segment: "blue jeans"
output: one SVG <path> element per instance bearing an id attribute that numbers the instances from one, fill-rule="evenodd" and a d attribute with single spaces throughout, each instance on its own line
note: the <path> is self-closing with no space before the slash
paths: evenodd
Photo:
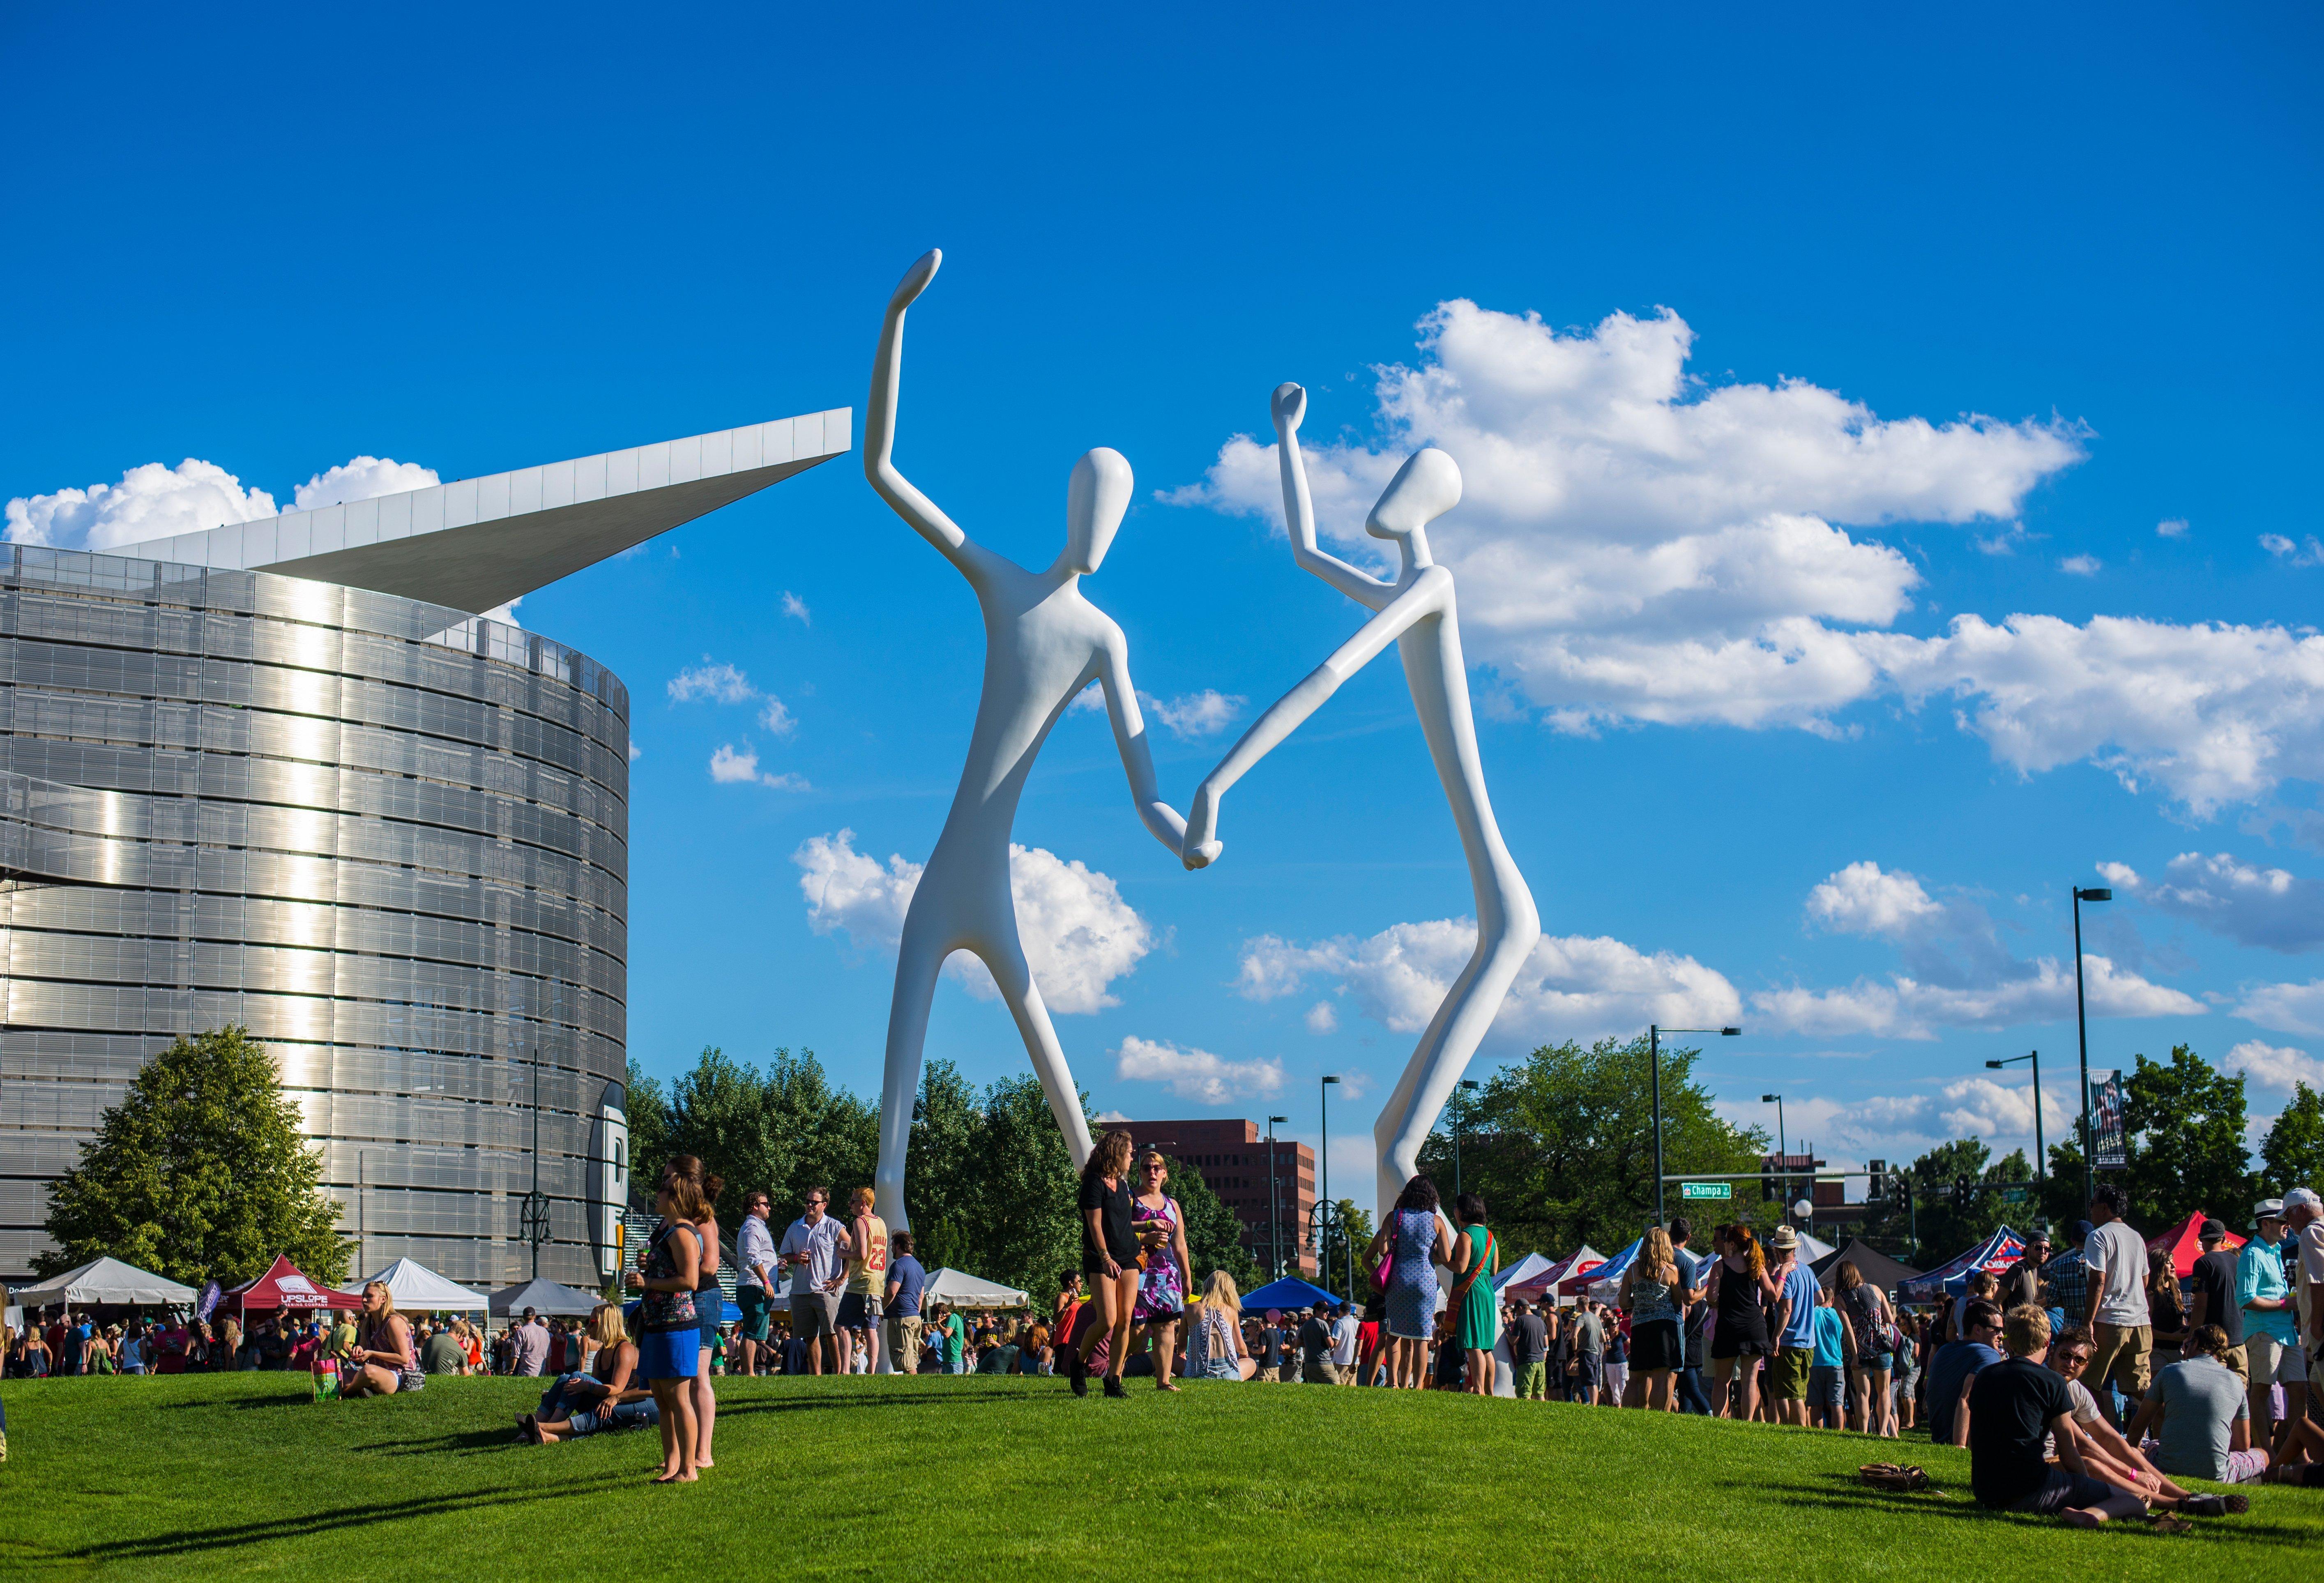
<path id="1" fill-rule="evenodd" d="M 1702 1370 L 1699 1367 L 1685 1367 L 1676 1374 L 1676 1400 L 1680 1411 L 1708 1416 L 1713 1414 L 1713 1409 L 1703 1381 Z"/>
<path id="2" fill-rule="evenodd" d="M 570 1417 L 570 1433 L 576 1437 L 604 1431 L 659 1424 L 659 1405 L 650 1398 L 595 1412 L 576 1412 Z"/>
<path id="3" fill-rule="evenodd" d="M 558 1376 L 542 1394 L 535 1416 L 552 1420 L 567 1415 L 575 1401 L 588 1402 L 596 1400 L 601 1393 L 592 1390 L 576 1391 L 573 1388 L 586 1382 L 592 1386 L 597 1384 L 593 1376 L 579 1371 Z"/>
<path id="4" fill-rule="evenodd" d="M 943 1363 L 942 1371 L 944 1375 L 955 1376 L 964 1373 L 962 1359 L 947 1357 Z"/>

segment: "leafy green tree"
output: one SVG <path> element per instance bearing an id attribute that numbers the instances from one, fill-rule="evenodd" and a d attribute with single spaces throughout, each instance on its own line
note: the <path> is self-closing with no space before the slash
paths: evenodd
<path id="1" fill-rule="evenodd" d="M 2252 1196 L 2278 1196 L 2294 1186 L 2324 1186 L 2324 1098 L 2303 1082 L 2296 1083 L 2292 1099 L 2276 1118 L 2261 1147 L 2266 1193 Z"/>
<path id="2" fill-rule="evenodd" d="M 659 1081 L 645 1073 L 633 1057 L 628 1061 L 625 1088 L 632 1201 L 641 1204 L 650 1199 L 652 1184 L 657 1182 L 669 1154 L 671 1120 L 669 1100 Z"/>
<path id="3" fill-rule="evenodd" d="M 2085 1191 L 2084 1157 L 2080 1146 L 2078 1119 L 2075 1133 L 2065 1142 L 2050 1144 L 2048 1174 L 2041 1197 L 2043 1210 L 2062 1247 L 2070 1238 L 2070 1229 L 2079 1221 L 2087 1219 L 2088 1201 Z"/>
<path id="4" fill-rule="evenodd" d="M 2174 1046 L 2167 1064 L 2140 1055 L 2125 1085 L 2126 1183 L 2131 1200 L 2128 1220 L 2144 1234 L 2155 1234 L 2184 1221 L 2195 1210 L 2228 1217 L 2253 1197 L 2246 1137 L 2246 1098 L 2243 1074 L 2222 1073 L 2183 1045 Z"/>
<path id="5" fill-rule="evenodd" d="M 1646 1040 L 1544 1046 L 1495 1073 L 1466 1106 L 1462 1148 L 1463 1185 L 1483 1196 L 1507 1264 L 1531 1249 L 1559 1257 L 1586 1241 L 1609 1251 L 1634 1240 L 1654 1214 L 1653 1131 Z M 1754 1183 L 1768 1138 L 1758 1128 L 1738 1128 L 1716 1115 L 1710 1094 L 1692 1076 L 1699 1051 L 1665 1046 L 1661 1053 L 1665 1169 L 1671 1173 L 1738 1173 L 1738 1192 Z M 1424 1146 L 1419 1165 L 1448 1194 L 1452 1183 L 1451 1137 L 1438 1132 Z"/>
<path id="6" fill-rule="evenodd" d="M 1252 1289 L 1259 1282 L 1259 1268 L 1242 1243 L 1242 1224 L 1209 1185 L 1197 1167 L 1174 1164 L 1165 1190 L 1178 1201 L 1185 1221 L 1192 1278 L 1198 1291 L 1213 1270 L 1225 1269 L 1242 1292 Z M 1078 1229 L 1072 1250 L 1078 1256 Z"/>
<path id="7" fill-rule="evenodd" d="M 795 1055 L 786 1048 L 775 1051 L 761 1085 L 761 1176 L 727 1180 L 766 1188 L 773 1205 L 797 1213 L 810 1185 L 824 1185 L 832 1192 L 834 1212 L 844 1214 L 849 1191 L 872 1185 L 877 1163 L 878 1118 L 875 1106 L 833 1084 L 811 1049 Z"/>
<path id="8" fill-rule="evenodd" d="M 321 1158 L 300 1133 L 299 1109 L 284 1098 L 272 1058 L 238 1026 L 180 1039 L 142 1068 L 119 1103 L 106 1110 L 76 1166 L 51 1184 L 47 1232 L 60 1246 L 33 1261 L 41 1275 L 56 1275 L 106 1254 L 193 1286 L 213 1276 L 230 1284 L 260 1276 L 281 1254 L 316 1279 L 334 1284 L 345 1280 L 351 1250 L 336 1230 L 342 1206 L 320 1194 Z"/>
<path id="9" fill-rule="evenodd" d="M 906 1201 L 920 1260 L 931 1271 L 943 1266 L 967 1268 L 976 1260 L 971 1233 L 976 1211 L 970 1192 L 982 1113 L 975 1092 L 950 1060 L 928 1060 L 915 1104 L 914 1119 L 907 1154 Z"/>
<path id="10" fill-rule="evenodd" d="M 1360 1302 L 1370 1295 L 1369 1276 L 1358 1267 L 1376 1229 L 1371 1215 L 1350 1199 L 1342 1198 L 1334 1205 L 1339 1229 L 1330 1238 L 1329 1289 L 1350 1300 Z M 1513 1261 L 1504 1258 L 1503 1266 Z"/>

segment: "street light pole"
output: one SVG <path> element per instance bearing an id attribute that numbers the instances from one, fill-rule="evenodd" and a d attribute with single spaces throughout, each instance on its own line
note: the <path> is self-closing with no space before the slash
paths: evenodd
<path id="1" fill-rule="evenodd" d="M 2091 1133 L 2087 1050 L 2087 1033 L 2080 907 L 2082 902 L 2105 902 L 2113 899 L 2110 888 L 2072 888 L 2076 974 L 2078 1040 L 2080 1084 L 2080 1132 L 2085 1179 L 2084 1201 L 2087 1204 L 2094 1189 L 2094 1144 Z"/>
<path id="2" fill-rule="evenodd" d="M 2042 1120 L 2042 1095 L 2038 1049 L 2034 1049 L 2025 1056 L 1988 1060 L 1985 1063 L 1988 1069 L 2000 1070 L 2021 1060 L 2031 1061 L 2034 1083 L 2033 1104 L 2037 1157 L 2036 1162 L 2036 1181 L 2046 1181 L 2046 1155 Z"/>
<path id="3" fill-rule="evenodd" d="M 1328 1088 L 1342 1081 L 1338 1075 L 1323 1075 L 1319 1084 L 1319 1100 L 1321 1136 L 1319 1160 L 1319 1201 L 1327 1207 L 1332 1202 L 1328 1191 Z M 1327 1214 L 1320 1222 L 1318 1243 L 1320 1284 L 1327 1291 L 1331 1290 L 1328 1240 L 1332 1220 Z"/>
<path id="4" fill-rule="evenodd" d="M 1274 1127 L 1277 1122 L 1288 1122 L 1286 1117 L 1268 1116 L 1268 1152 L 1269 1185 L 1270 1256 L 1270 1279 L 1279 1279 L 1282 1275 L 1280 1250 L 1278 1201 Z"/>
<path id="5" fill-rule="evenodd" d="M 1761 1102 L 1776 1104 L 1778 1111 L 1779 1137 L 1779 1171 L 1788 1173 L 1788 1151 L 1784 1125 L 1783 1097 L 1779 1094 L 1764 1094 Z M 1789 1224 L 1788 1175 L 1779 1175 L 1779 1200 L 1784 1223 Z"/>
<path id="6" fill-rule="evenodd" d="M 1665 1210 L 1665 1185 L 1664 1134 L 1659 1075 L 1659 1032 L 1665 1031 L 1690 1033 L 1717 1033 L 1723 1036 L 1738 1036 L 1742 1031 L 1739 1027 L 1729 1026 L 1718 1028 L 1662 1029 L 1656 1025 L 1650 1025 L 1650 1083 L 1653 1127 L 1655 1210 L 1655 1220 L 1657 1225 L 1667 1223 Z"/>

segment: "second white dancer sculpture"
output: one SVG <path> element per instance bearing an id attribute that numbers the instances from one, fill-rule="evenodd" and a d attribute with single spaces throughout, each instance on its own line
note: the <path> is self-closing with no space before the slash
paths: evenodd
<path id="1" fill-rule="evenodd" d="M 881 497 L 964 575 L 976 595 L 987 634 L 982 686 L 966 762 L 947 818 L 909 905 L 903 928 L 888 1026 L 876 1194 L 878 1212 L 893 1227 L 909 1227 L 903 1189 L 907 1152 L 932 999 L 942 963 L 954 950 L 970 951 L 985 963 L 1010 1011 L 1078 1169 L 1093 1147 L 1074 1080 L 1019 940 L 1010 880 L 1010 841 L 1019 796 L 1044 740 L 1067 705 L 1093 680 L 1100 683 L 1136 806 L 1148 829 L 1175 854 L 1182 851 L 1185 822 L 1160 798 L 1120 629 L 1080 593 L 1080 577 L 1096 572 L 1127 510 L 1132 489 L 1132 469 L 1117 451 L 1093 448 L 1076 462 L 1068 486 L 1066 545 L 1048 569 L 1032 572 L 975 543 L 898 470 L 892 459 L 905 313 L 941 267 L 941 253 L 932 249 L 908 271 L 888 306 L 873 371 L 865 437 L 866 475 Z"/>
<path id="2" fill-rule="evenodd" d="M 1359 632 L 1262 715 L 1200 787 L 1190 809 L 1183 858 L 1189 868 L 1205 867 L 1223 850 L 1215 834 L 1218 801 L 1239 778 L 1317 710 L 1343 683 L 1395 641 L 1420 722 L 1462 842 L 1474 893 L 1478 935 L 1475 950 L 1434 1016 L 1375 1126 L 1379 1214 L 1384 1218 L 1417 1165 L 1418 1153 L 1538 937 L 1540 922 L 1532 897 L 1495 824 L 1478 749 L 1459 634 L 1452 576 L 1430 556 L 1425 526 L 1459 503 L 1462 487 L 1458 466 L 1444 452 L 1426 447 L 1410 456 L 1374 505 L 1366 531 L 1397 543 L 1402 562 L 1396 580 L 1386 583 L 1319 549 L 1297 429 L 1306 410 L 1305 390 L 1288 382 L 1276 390 L 1272 403 L 1287 524 L 1297 565 L 1376 612 Z"/>

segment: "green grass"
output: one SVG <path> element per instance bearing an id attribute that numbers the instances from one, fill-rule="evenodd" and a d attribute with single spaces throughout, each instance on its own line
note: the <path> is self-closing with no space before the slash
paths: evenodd
<path id="1" fill-rule="evenodd" d="M 1669 1576 L 1907 1578 L 2282 1575 L 2324 1553 L 2324 1491 L 2255 1489 L 2253 1513 L 2168 1537 L 2138 1527 L 2089 1533 L 1979 1511 L 1968 1498 L 1966 1454 L 1907 1440 L 1902 1459 L 1927 1466 L 1944 1491 L 1903 1497 L 1861 1487 L 1854 1468 L 1897 1450 L 1855 1437 L 1607 1410 L 1331 1387 L 1196 1385 L 1173 1398 L 1138 1386 L 1128 1403 L 1071 1399 L 1062 1382 L 988 1378 L 722 1381 L 716 1466 L 697 1486 L 650 1487 L 655 1437 L 640 1431 L 542 1450 L 512 1445 L 512 1420 L 538 1394 L 518 1380 L 441 1378 L 415 1398 L 313 1404 L 303 1376 L 247 1374 L 148 1380 L 90 1379 L 6 1385 L 10 1460 L 0 1468 L 0 1577 L 270 1575 L 505 1580 L 609 1569 L 651 1576 L 1023 1577 L 1373 1578 Z"/>

